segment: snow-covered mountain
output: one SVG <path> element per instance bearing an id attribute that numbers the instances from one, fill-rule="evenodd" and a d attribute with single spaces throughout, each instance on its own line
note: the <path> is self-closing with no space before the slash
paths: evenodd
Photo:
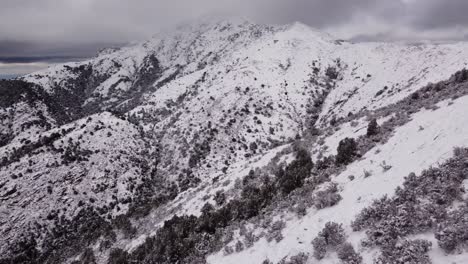
<path id="1" fill-rule="evenodd" d="M 463 187 L 468 176 L 463 165 L 468 156 L 463 147 L 468 147 L 466 103 L 468 91 L 468 73 L 463 70 L 468 62 L 468 43 L 441 44 L 353 43 L 343 41 L 299 23 L 282 26 L 257 25 L 243 20 L 208 21 L 182 26 L 156 35 L 148 41 L 117 49 L 106 49 L 90 60 L 60 65 L 13 80 L 0 82 L 0 219 L 2 263 L 393 263 L 465 263 L 468 259 L 465 248 L 468 237 L 463 232 L 468 226 L 466 200 Z"/>

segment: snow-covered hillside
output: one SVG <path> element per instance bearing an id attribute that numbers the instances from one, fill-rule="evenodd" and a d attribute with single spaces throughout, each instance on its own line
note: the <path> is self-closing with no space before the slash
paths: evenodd
<path id="1" fill-rule="evenodd" d="M 441 44 L 355 43 L 340 41 L 300 23 L 282 26 L 257 25 L 243 20 L 230 21 L 206 21 L 162 32 L 145 42 L 117 49 L 109 49 L 86 61 L 54 66 L 13 81 L 0 81 L 0 88 L 9 93 L 0 102 L 0 208 L 1 252 L 14 258 L 4 260 L 31 263 L 93 263 L 132 263 L 230 263 L 279 263 L 347 263 L 335 253 L 339 245 L 331 246 L 321 260 L 314 258 L 313 240 L 328 222 L 342 223 L 346 239 L 366 263 L 371 263 L 385 252 L 394 250 L 381 245 L 363 246 L 361 241 L 367 235 L 362 230 L 354 232 L 351 224 L 363 210 L 385 195 L 391 196 L 409 173 L 420 174 L 423 170 L 438 166 L 452 157 L 453 147 L 468 147 L 465 107 L 468 90 L 465 68 L 468 62 L 468 43 Z M 462 250 L 459 255 L 445 253 L 436 243 L 435 228 L 412 234 L 432 241 L 432 248 L 426 252 L 433 263 L 464 262 L 468 254 Z M 343 158 L 338 150 L 346 137 L 357 141 L 357 153 Z M 374 136 L 367 133 L 368 124 L 374 118 L 381 129 Z M 186 237 L 172 238 L 171 225 L 182 228 Z M 179 240 L 183 240 L 185 250 L 176 257 L 172 253 Z M 160 248 L 161 241 L 171 244 L 170 249 Z M 335 201 L 324 208 L 321 204 L 328 199 Z"/>

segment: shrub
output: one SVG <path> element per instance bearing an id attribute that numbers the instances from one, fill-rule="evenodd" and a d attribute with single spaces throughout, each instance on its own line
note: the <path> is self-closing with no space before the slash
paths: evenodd
<path id="1" fill-rule="evenodd" d="M 244 250 L 244 246 L 242 242 L 240 241 L 238 241 L 235 245 L 235 250 L 236 252 L 240 252 Z"/>
<path id="2" fill-rule="evenodd" d="M 314 251 L 314 257 L 319 260 L 324 258 L 326 254 L 327 250 L 327 244 L 325 238 L 321 236 L 317 236 L 312 242 L 313 247 Z"/>
<path id="3" fill-rule="evenodd" d="M 285 262 L 287 264 L 306 264 L 308 259 L 308 255 L 304 253 L 299 253 L 299 254 L 292 256 L 289 261 Z"/>
<path id="4" fill-rule="evenodd" d="M 5 256 L 0 257 L 0 263 L 36 263 L 40 253 L 37 248 L 37 243 L 33 235 L 32 234 L 24 236 L 19 240 L 14 243 L 9 249 L 11 253 L 12 257 L 3 258 Z"/>
<path id="5" fill-rule="evenodd" d="M 362 263 L 362 257 L 355 251 L 353 246 L 349 243 L 346 242 L 338 247 L 337 250 L 337 254 L 339 259 L 345 264 L 358 264 Z"/>
<path id="6" fill-rule="evenodd" d="M 464 81 L 468 80 L 468 70 L 464 69 L 458 72 L 454 75 L 454 78 L 456 82 L 461 83 L 466 82 Z"/>
<path id="7" fill-rule="evenodd" d="M 338 72 L 335 67 L 328 67 L 326 70 L 325 74 L 329 79 L 333 80 L 337 79 L 339 74 L 338 73 Z"/>
<path id="8" fill-rule="evenodd" d="M 306 150 L 302 149 L 298 149 L 296 153 L 296 159 L 289 164 L 285 169 L 280 168 L 276 175 L 279 189 L 285 194 L 288 194 L 295 189 L 301 187 L 304 183 L 305 179 L 310 176 L 311 170 L 313 168 L 313 164 L 310 155 Z"/>
<path id="9" fill-rule="evenodd" d="M 225 246 L 224 249 L 224 255 L 230 255 L 230 254 L 234 253 L 234 249 L 230 246 Z"/>
<path id="10" fill-rule="evenodd" d="M 299 203 L 295 209 L 298 216 L 298 217 L 302 217 L 306 215 L 307 213 L 307 207 L 305 203 L 301 201 L 300 203 L 299 201 Z"/>
<path id="11" fill-rule="evenodd" d="M 409 235 L 436 230 L 435 235 L 440 247 L 449 254 L 465 246 L 468 239 L 468 212 L 465 205 L 453 211 L 448 210 L 454 201 L 463 199 L 463 188 L 462 183 L 468 174 L 468 169 L 466 161 L 468 154 L 465 150 L 457 150 L 457 155 L 443 164 L 438 168 L 431 168 L 422 172 L 420 176 L 411 173 L 406 177 L 402 187 L 397 187 L 394 198 L 384 197 L 375 201 L 370 207 L 363 209 L 352 223 L 353 231 L 366 230 L 367 240 L 362 244 L 366 246 L 377 246 L 386 251 L 383 255 L 386 259 L 391 259 L 391 255 L 401 255 L 400 243 L 401 239 Z M 415 243 L 421 248 L 417 249 L 422 252 L 425 244 L 421 242 Z M 411 260 L 407 263 L 417 263 L 424 260 Z M 390 261 L 380 263 L 394 263 Z"/>
<path id="12" fill-rule="evenodd" d="M 381 254 L 375 263 L 384 264 L 430 264 L 432 263 L 427 253 L 430 249 L 432 245 L 429 241 L 425 240 L 404 240 L 404 241 L 388 249 L 383 249 Z"/>
<path id="13" fill-rule="evenodd" d="M 333 222 L 327 222 L 324 228 L 312 242 L 314 250 L 314 257 L 319 260 L 325 257 L 327 250 L 332 249 L 336 249 L 339 245 L 343 244 L 346 240 L 344 230 L 341 225 Z"/>
<path id="14" fill-rule="evenodd" d="M 225 193 L 221 190 L 219 191 L 217 191 L 215 195 L 214 199 L 217 205 L 220 206 L 224 204 L 226 200 L 226 198 Z"/>
<path id="15" fill-rule="evenodd" d="M 256 242 L 258 239 L 258 237 L 254 235 L 255 234 L 251 231 L 245 234 L 244 240 L 244 244 L 246 248 L 249 248 L 253 246 L 254 242 Z"/>
<path id="16" fill-rule="evenodd" d="M 339 143 L 337 150 L 337 154 L 335 159 L 335 163 L 338 165 L 346 165 L 350 163 L 354 160 L 357 155 L 357 146 L 356 141 L 352 138 L 346 138 L 342 140 Z"/>
<path id="17" fill-rule="evenodd" d="M 266 236 L 266 240 L 270 243 L 273 239 L 277 242 L 281 241 L 284 238 L 282 234 L 282 231 L 286 226 L 285 222 L 281 220 L 278 220 L 272 224 L 269 231 Z"/>
<path id="18" fill-rule="evenodd" d="M 327 156 L 317 161 L 315 167 L 318 170 L 324 170 L 333 167 L 335 161 L 333 156 Z"/>
<path id="19" fill-rule="evenodd" d="M 333 183 L 328 186 L 325 190 L 317 192 L 314 198 L 314 203 L 317 209 L 322 209 L 324 208 L 333 206 L 337 204 L 342 198 L 340 194 L 336 192 L 338 192 L 337 184 Z"/>
<path id="20" fill-rule="evenodd" d="M 468 243 L 468 208 L 466 205 L 462 207 L 449 213 L 446 219 L 439 224 L 438 224 L 435 236 L 438 241 L 438 245 L 447 253 L 452 253 L 458 249 L 465 247 Z"/>
<path id="21" fill-rule="evenodd" d="M 127 216 L 125 215 L 118 215 L 112 222 L 113 226 L 118 229 L 121 230 L 126 238 L 131 238 L 135 235 L 137 231 L 135 227 L 133 227 L 131 222 Z"/>

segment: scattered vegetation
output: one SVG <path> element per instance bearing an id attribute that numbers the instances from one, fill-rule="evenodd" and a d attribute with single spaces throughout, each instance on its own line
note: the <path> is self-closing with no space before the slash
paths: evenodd
<path id="1" fill-rule="evenodd" d="M 450 210 L 451 205 L 456 201 L 466 202 L 463 197 L 464 189 L 462 183 L 468 176 L 468 168 L 466 164 L 468 157 L 468 151 L 457 149 L 454 157 L 443 164 L 438 168 L 431 168 L 422 172 L 419 177 L 412 173 L 406 177 L 402 187 L 398 187 L 393 198 L 386 197 L 376 200 L 370 207 L 363 209 L 353 222 L 352 226 L 355 231 L 366 230 L 367 238 L 362 244 L 369 247 L 378 245 L 382 250 L 381 263 L 426 263 L 427 256 L 423 256 L 431 246 L 426 242 L 420 241 L 407 241 L 402 247 L 400 240 L 408 236 L 428 232 L 434 232 L 439 245 L 443 249 L 448 253 L 452 253 L 463 248 L 466 244 L 467 239 L 466 231 L 468 227 L 466 204 L 454 210 Z M 394 257 L 403 254 L 402 259 L 408 258 L 408 262 L 395 262 Z M 407 245 L 414 245 L 415 251 L 408 251 Z"/>

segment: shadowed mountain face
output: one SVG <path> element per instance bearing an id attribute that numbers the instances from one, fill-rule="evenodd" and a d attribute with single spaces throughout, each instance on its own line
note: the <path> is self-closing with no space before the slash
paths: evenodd
<path id="1" fill-rule="evenodd" d="M 130 46 L 102 50 L 95 58 L 53 66 L 16 79 L 0 81 L 0 249 L 5 263 L 193 263 L 262 263 L 266 256 L 273 261 L 314 257 L 310 242 L 318 235 L 313 247 L 324 261 L 339 261 L 329 252 L 345 246 L 355 260 L 385 258 L 357 245 L 360 240 L 349 224 L 360 211 L 401 184 L 411 168 L 418 172 L 448 158 L 446 148 L 468 145 L 462 136 L 443 145 L 449 136 L 468 130 L 458 113 L 467 91 L 465 66 L 468 59 L 468 44 L 418 45 L 343 42 L 299 23 L 283 26 L 258 25 L 243 21 L 213 21 L 186 26 L 158 34 L 148 41 Z M 338 225 L 328 224 L 328 228 L 340 234 L 335 245 L 321 240 L 329 231 L 320 232 L 328 220 L 345 224 L 343 232 Z M 450 118 L 451 112 L 459 125 L 440 128 L 430 122 L 432 116 Z M 371 244 L 390 254 L 397 254 L 396 242 L 379 242 L 376 237 Z M 429 250 L 427 243 L 416 244 L 423 258 Z M 432 224 L 454 221 L 448 213 Z M 395 235 L 403 237 L 417 233 L 416 228 L 410 231 Z M 307 234 L 295 230 L 294 226 L 310 230 Z M 388 171 L 394 178 L 382 178 Z M 353 255 L 347 242 L 357 250 Z M 379 231 L 374 222 L 368 226 Z M 436 153 L 431 157 L 429 145 Z M 372 129 L 366 126 L 372 119 Z M 453 182 L 460 189 L 459 180 Z"/>

